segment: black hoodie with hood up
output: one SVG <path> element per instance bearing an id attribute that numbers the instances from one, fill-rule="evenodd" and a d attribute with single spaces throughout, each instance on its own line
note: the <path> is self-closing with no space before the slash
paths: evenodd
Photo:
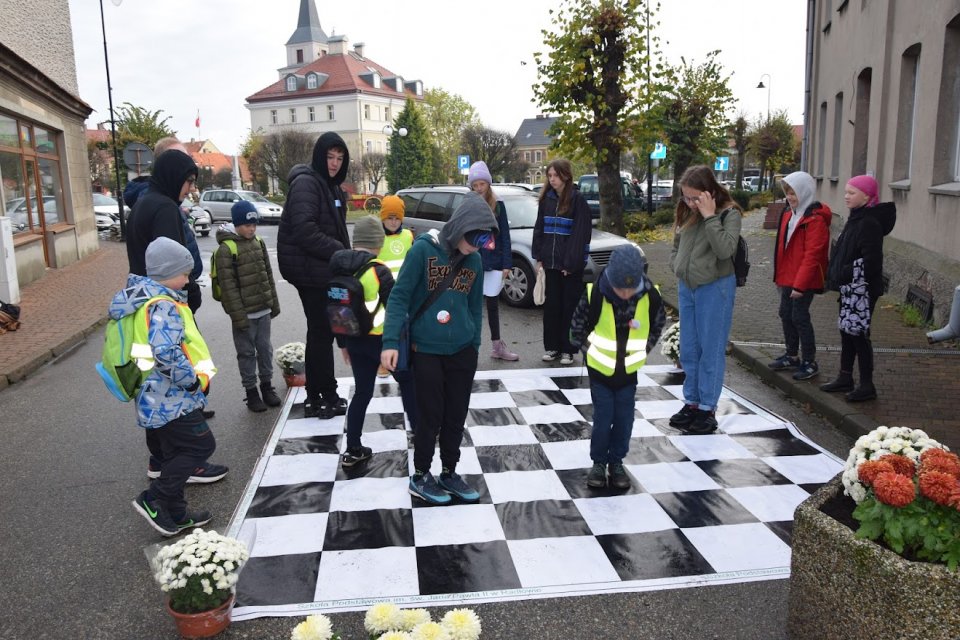
<path id="1" fill-rule="evenodd" d="M 279 269 L 283 278 L 298 288 L 323 288 L 331 276 L 329 262 L 335 252 L 351 247 L 346 222 L 346 195 L 340 186 L 346 177 L 349 165 L 349 152 L 342 138 L 333 131 L 322 134 L 315 144 L 311 166 L 300 164 L 293 167 L 288 178 L 289 190 L 278 230 L 277 245 Z M 328 150 L 334 147 L 343 148 L 344 159 L 338 174 L 329 177 L 326 158 Z"/>

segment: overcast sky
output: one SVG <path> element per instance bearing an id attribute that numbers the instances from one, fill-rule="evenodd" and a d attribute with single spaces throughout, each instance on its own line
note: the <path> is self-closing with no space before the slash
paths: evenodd
<path id="1" fill-rule="evenodd" d="M 284 45 L 296 27 L 300 0 L 164 0 L 158 3 L 144 0 L 103 0 L 115 108 L 126 101 L 171 117 L 169 123 L 182 139 L 198 138 L 194 122 L 199 109 L 201 121 L 200 138 L 212 140 L 224 153 L 235 153 L 251 128 L 245 98 L 279 79 L 276 70 L 286 64 Z M 315 0 L 322 28 L 328 35 L 345 35 L 350 43 L 364 42 L 366 56 L 408 80 L 421 79 L 426 88 L 442 88 L 463 97 L 476 108 L 485 126 L 515 133 L 522 120 L 538 113 L 530 86 L 537 81 L 533 52 L 544 50 L 540 29 L 551 28 L 549 9 L 560 3 L 546 0 L 489 0 L 477 4 L 456 0 L 358 0 L 330 2 Z M 730 85 L 741 109 L 753 117 L 766 113 L 769 96 L 771 110 L 786 109 L 793 123 L 802 124 L 806 0 L 666 0 L 658 15 L 658 31 L 667 60 L 678 64 L 681 56 L 700 62 L 712 49 L 721 49 L 720 61 L 732 75 Z M 92 128 L 109 117 L 99 6 L 94 0 L 70 0 L 80 97 L 94 108 L 87 125 Z M 769 90 L 756 88 L 763 74 L 770 74 Z"/>

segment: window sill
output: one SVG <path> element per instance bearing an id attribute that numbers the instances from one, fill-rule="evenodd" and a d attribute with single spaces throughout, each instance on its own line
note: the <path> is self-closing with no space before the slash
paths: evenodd
<path id="1" fill-rule="evenodd" d="M 825 34 L 829 33 L 831 26 L 831 22 L 828 21 L 824 26 L 822 29 L 823 34 Z"/>
<path id="2" fill-rule="evenodd" d="M 894 190 L 907 191 L 911 190 L 911 181 L 909 178 L 889 183 L 889 187 Z"/>
<path id="3" fill-rule="evenodd" d="M 829 178 L 829 181 L 834 184 L 838 183 L 839 182 L 839 178 L 835 176 L 833 176 Z"/>
<path id="4" fill-rule="evenodd" d="M 928 192 L 932 194 L 939 195 L 952 196 L 956 197 L 960 196 L 960 182 L 949 182 L 951 183 L 946 183 L 929 187 Z"/>
<path id="5" fill-rule="evenodd" d="M 819 182 L 820 180 L 821 182 L 824 178 L 825 177 L 821 174 L 817 175 L 813 175 L 812 177 Z"/>
<path id="6" fill-rule="evenodd" d="M 72 231 L 75 229 L 75 225 L 69 223 L 61 222 L 56 223 L 46 227 L 46 232 L 53 235 L 57 235 L 66 232 Z"/>
<path id="7" fill-rule="evenodd" d="M 25 231 L 14 235 L 13 236 L 13 243 L 15 248 L 21 246 L 42 241 L 43 236 L 38 233 L 34 233 L 29 231 Z"/>

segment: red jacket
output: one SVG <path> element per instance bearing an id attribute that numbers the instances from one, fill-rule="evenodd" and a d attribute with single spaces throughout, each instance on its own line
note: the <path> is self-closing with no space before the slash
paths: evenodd
<path id="1" fill-rule="evenodd" d="M 800 219 L 789 241 L 785 243 L 788 225 L 792 212 L 789 207 L 782 212 L 776 239 L 774 257 L 774 282 L 781 287 L 790 287 L 798 291 L 823 293 L 827 269 L 830 238 L 830 224 L 832 213 L 828 206 L 815 201 Z"/>

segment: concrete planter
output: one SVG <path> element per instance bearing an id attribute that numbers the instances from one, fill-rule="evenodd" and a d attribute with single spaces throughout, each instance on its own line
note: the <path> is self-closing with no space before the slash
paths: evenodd
<path id="1" fill-rule="evenodd" d="M 904 640 L 956 640 L 960 627 L 960 572 L 951 572 L 945 566 L 909 561 L 870 541 L 855 539 L 853 530 L 819 510 L 829 499 L 843 492 L 839 474 L 796 509 L 793 534 L 788 626 L 789 638 L 797 639 L 842 637 L 848 640 L 875 640 L 879 638 L 896 638 Z"/>

